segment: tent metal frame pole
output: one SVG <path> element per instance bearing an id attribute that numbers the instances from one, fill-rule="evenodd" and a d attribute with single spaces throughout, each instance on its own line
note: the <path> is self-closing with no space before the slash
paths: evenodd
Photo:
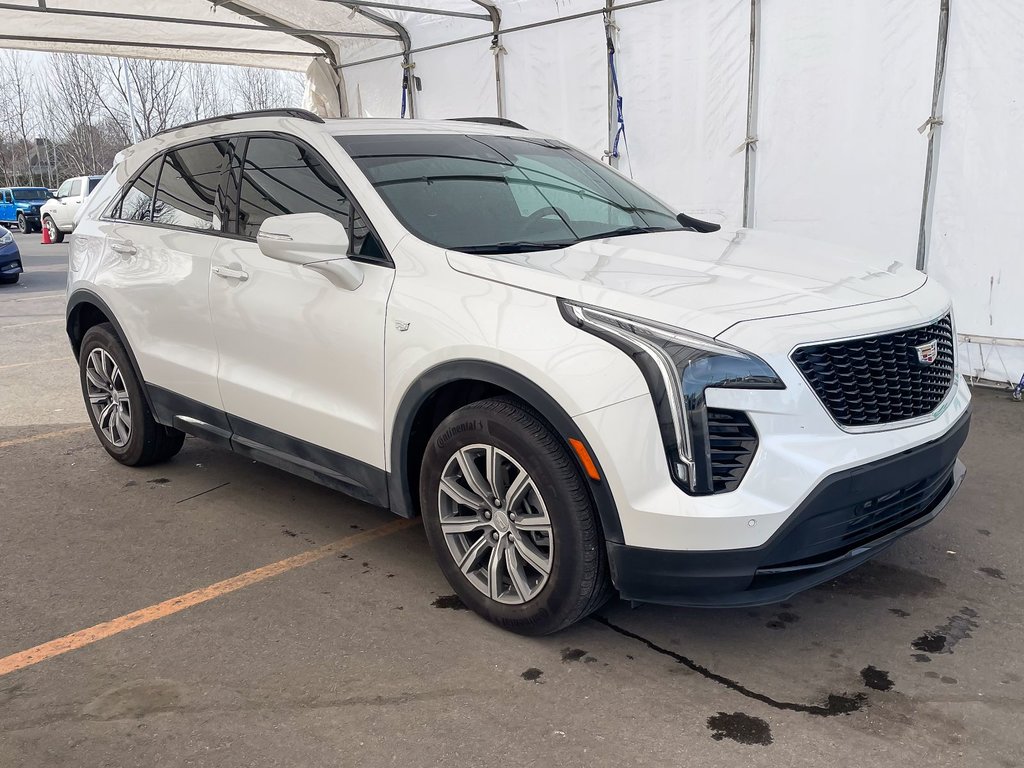
<path id="1" fill-rule="evenodd" d="M 487 21 L 491 19 L 489 15 L 416 6 L 410 6 L 394 3 L 365 0 L 321 0 L 325 2 L 337 3 L 349 7 L 354 7 L 370 9 L 396 10 L 405 12 L 439 16 L 476 19 Z"/>
<path id="2" fill-rule="evenodd" d="M 928 140 L 916 263 L 916 269 L 926 271 L 928 257 L 929 237 L 931 227 L 936 179 L 935 172 L 938 162 L 940 130 L 943 120 L 942 116 L 951 0 L 940 0 L 938 31 L 931 111 L 930 116 L 920 128 L 921 133 L 928 131 Z"/>
<path id="3" fill-rule="evenodd" d="M 471 0 L 476 4 L 483 8 L 487 11 L 492 24 L 492 30 L 491 51 L 494 57 L 494 63 L 496 94 L 496 107 L 498 117 L 505 118 L 505 106 L 503 56 L 507 53 L 501 42 L 501 14 L 499 9 L 487 0 Z"/>
<path id="4" fill-rule="evenodd" d="M 416 118 L 416 101 L 415 96 L 418 81 L 413 72 L 415 64 L 411 59 L 412 50 L 411 37 L 406 27 L 399 22 L 369 9 L 366 3 L 358 2 L 350 2 L 346 0 L 323 0 L 344 6 L 374 22 L 390 29 L 398 35 L 402 51 L 399 55 L 402 60 L 403 75 L 408 78 L 407 98 L 410 118 Z M 395 58 L 396 54 L 377 58 L 376 60 Z M 390 4 L 369 4 L 375 7 L 390 6 Z M 340 70 L 346 65 L 336 65 L 336 69 Z"/>
<path id="5" fill-rule="evenodd" d="M 14 35 L 0 34 L 0 41 L 24 42 L 29 43 L 58 43 L 120 47 L 145 48 L 233 53 L 252 53 L 271 56 L 284 56 L 310 58 L 316 58 L 324 54 L 307 51 L 295 51 L 197 45 L 193 44 L 142 42 L 84 38 L 71 38 L 46 36 Z"/>
<path id="6" fill-rule="evenodd" d="M 217 0 L 210 0 L 215 7 L 221 7 L 229 11 L 245 16 L 261 23 L 283 26 L 287 26 L 277 19 L 255 10 L 247 7 L 241 2 Z M 318 48 L 323 51 L 331 65 L 336 67 L 338 63 L 337 53 L 331 43 L 324 39 L 315 35 L 305 34 L 297 30 L 287 33 L 296 39 Z"/>
<path id="7" fill-rule="evenodd" d="M 55 8 L 43 6 L 35 7 L 0 2 L 0 10 L 12 10 L 47 14 L 124 20 L 131 21 L 168 23 L 216 28 L 274 32 L 294 36 L 298 34 L 311 35 L 325 35 L 346 38 L 398 40 L 398 35 L 349 32 L 332 30 L 295 28 L 273 22 L 254 24 L 220 21 L 208 19 L 193 19 L 81 9 Z M 233 11 L 248 18 L 267 18 L 253 12 L 252 11 Z M 227 7 L 227 3 L 215 2 L 216 7 Z"/>
<path id="8" fill-rule="evenodd" d="M 617 169 L 619 165 L 618 158 L 613 155 L 614 140 L 618 129 L 617 120 L 616 99 L 614 88 L 611 57 L 606 54 L 607 93 L 607 148 L 605 154 L 610 166 Z M 615 30 L 614 15 L 614 0 L 605 0 L 604 16 L 603 14 L 606 41 L 612 39 Z"/>
<path id="9" fill-rule="evenodd" d="M 745 228 L 753 227 L 754 221 L 756 153 L 757 135 L 757 116 L 760 64 L 761 0 L 750 0 L 750 33 L 748 63 L 748 82 L 746 128 L 744 143 L 744 177 L 742 223 Z"/>
<path id="10" fill-rule="evenodd" d="M 602 7 L 597 9 L 532 23 L 504 29 L 501 33 L 504 35 L 576 20 L 605 13 L 605 9 Z M 493 33 L 484 33 L 435 44 L 410 49 L 409 54 L 431 51 L 478 40 L 490 38 Z M 341 69 L 400 57 L 405 54 L 389 54 L 345 63 L 340 65 Z M 616 6 L 616 10 L 620 12 L 627 9 L 665 1 L 666 0 L 632 0 L 632 2 L 622 3 Z M 339 2 L 344 5 L 353 5 L 345 0 L 327 0 L 331 2 Z"/>

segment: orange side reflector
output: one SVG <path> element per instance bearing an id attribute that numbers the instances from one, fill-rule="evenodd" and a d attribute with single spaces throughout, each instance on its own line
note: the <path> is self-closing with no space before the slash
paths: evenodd
<path id="1" fill-rule="evenodd" d="M 585 446 L 580 440 L 573 438 L 569 438 L 568 442 L 575 452 L 588 476 L 598 482 L 601 478 L 595 463 L 591 457 Z"/>

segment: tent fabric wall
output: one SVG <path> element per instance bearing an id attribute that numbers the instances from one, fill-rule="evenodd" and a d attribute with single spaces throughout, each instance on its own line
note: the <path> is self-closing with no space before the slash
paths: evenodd
<path id="1" fill-rule="evenodd" d="M 504 43 L 508 52 L 505 58 L 506 116 L 533 129 L 560 137 L 595 156 L 601 156 L 607 144 L 607 81 L 603 24 L 600 16 L 590 16 L 507 36 Z M 551 51 L 558 51 L 558 56 L 552 56 Z"/>
<path id="2" fill-rule="evenodd" d="M 1024 30 L 1024 6 L 1015 0 L 957 0 L 951 15 L 942 126 L 936 168 L 936 185 L 927 269 L 929 273 L 953 290 L 959 333 L 975 336 L 1020 339 L 1024 334 L 1021 306 L 1024 302 L 1024 259 L 1020 258 L 1024 241 L 1024 95 L 1024 51 L 1020 43 Z M 1024 368 L 1024 346 L 962 345 L 961 359 L 970 374 L 996 380 L 1019 379 Z"/>
<path id="3" fill-rule="evenodd" d="M 684 0 L 629 8 L 615 13 L 617 74 L 623 98 L 627 138 L 626 146 L 620 145 L 620 170 L 631 174 L 653 192 L 679 209 L 718 221 L 739 225 L 742 212 L 744 155 L 736 151 L 745 138 L 750 14 L 748 0 Z"/>
<path id="4" fill-rule="evenodd" d="M 883 0 L 819 0 L 811 4 L 794 0 L 775 0 L 762 4 L 757 159 L 754 194 L 754 225 L 869 249 L 880 257 L 915 264 L 928 139 L 916 130 L 930 114 L 938 19 L 938 3 Z"/>
<path id="5" fill-rule="evenodd" d="M 616 47 L 628 142 L 618 166 L 683 210 L 735 224 L 742 218 L 745 158 L 747 78 L 751 8 L 760 7 L 756 137 L 752 210 L 754 225 L 867 249 L 864 259 L 916 261 L 928 137 L 917 130 L 930 114 L 941 0 L 646 0 L 615 0 Z M 326 45 L 339 70 L 349 115 L 395 117 L 401 112 L 402 48 L 397 32 L 407 33 L 421 90 L 415 94 L 418 117 L 495 115 L 497 108 L 491 17 L 475 0 L 388 0 L 403 8 L 353 8 L 321 0 L 177 0 L 52 0 L 42 9 L 35 0 L 12 0 L 25 9 L 0 11 L 0 46 L 182 59 L 305 70 Z M 927 270 L 953 292 L 961 334 L 1011 340 L 1007 345 L 967 345 L 960 355 L 969 373 L 1004 380 L 1019 377 L 1024 367 L 1024 325 L 1013 310 L 1024 301 L 1024 261 L 1016 257 L 1024 230 L 1018 179 L 1024 174 L 1024 148 L 1018 138 L 1024 125 L 1024 11 L 1019 0 L 951 0 L 943 122 L 936 128 Z M 505 115 L 540 131 L 560 136 L 601 158 L 608 148 L 609 119 L 603 0 L 491 0 L 501 13 Z M 253 17 L 317 31 L 315 36 L 185 25 L 180 18 L 251 23 Z M 47 9 L 155 15 L 147 22 L 52 14 Z M 133 47 L 97 47 L 92 38 L 131 41 Z M 417 6 L 460 12 L 470 17 L 425 15 Z M 48 34 L 19 38 L 16 32 L 44 27 Z M 184 46 L 179 50 L 146 48 L 154 42 Z M 391 38 L 353 38 L 340 32 Z"/>

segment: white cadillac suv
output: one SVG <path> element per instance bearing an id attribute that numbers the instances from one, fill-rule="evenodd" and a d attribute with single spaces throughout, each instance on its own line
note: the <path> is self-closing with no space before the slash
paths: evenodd
<path id="1" fill-rule="evenodd" d="M 918 270 L 837 247 L 761 231 L 725 230 L 674 211 L 612 169 L 561 142 L 502 121 L 324 120 L 298 109 L 226 116 L 176 128 L 125 150 L 86 204 L 71 242 L 66 324 L 96 435 L 114 459 L 134 467 L 172 458 L 188 432 L 408 517 L 420 515 L 441 570 L 458 596 L 481 616 L 524 635 L 554 632 L 589 614 L 615 590 L 625 599 L 680 605 L 740 606 L 776 602 L 854 567 L 936 516 L 956 493 L 965 472 L 957 457 L 970 425 L 970 393 L 956 370 L 954 329 L 948 293 Z"/>

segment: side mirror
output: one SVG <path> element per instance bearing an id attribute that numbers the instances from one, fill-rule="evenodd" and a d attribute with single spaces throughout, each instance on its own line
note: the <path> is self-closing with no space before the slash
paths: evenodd
<path id="1" fill-rule="evenodd" d="M 358 265 L 347 258 L 348 238 L 346 227 L 338 221 L 322 213 L 303 213 L 268 217 L 260 226 L 256 240 L 261 252 L 269 258 L 297 265 L 321 273 L 337 286 L 349 290 L 356 290 L 363 282 L 363 271 Z"/>
<path id="2" fill-rule="evenodd" d="M 719 231 L 722 225 L 712 222 L 708 222 L 689 216 L 684 213 L 677 214 L 677 221 L 685 227 L 700 233 L 709 233 Z"/>

